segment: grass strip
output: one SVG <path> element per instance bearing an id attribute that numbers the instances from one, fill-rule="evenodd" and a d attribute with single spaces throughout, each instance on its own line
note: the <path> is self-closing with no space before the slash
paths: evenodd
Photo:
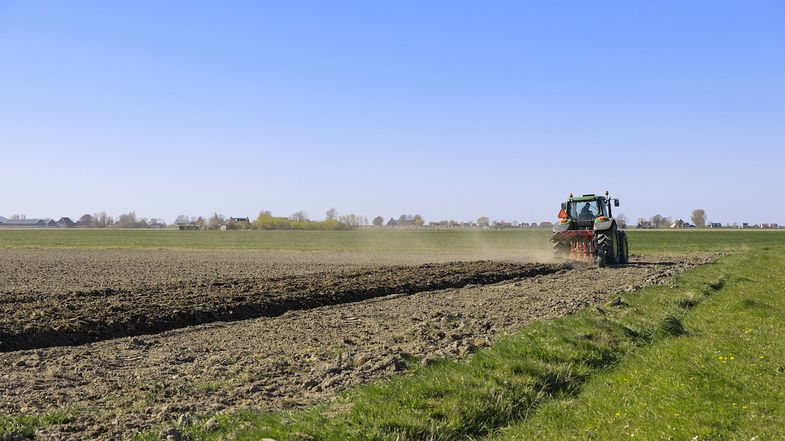
<path id="1" fill-rule="evenodd" d="M 536 414 L 492 439 L 497 441 L 526 439 L 557 440 L 650 439 L 655 440 L 752 440 L 781 439 L 785 433 L 785 326 L 785 274 L 784 269 L 785 253 L 779 251 L 746 254 L 728 259 L 724 265 L 732 265 L 722 291 L 694 308 L 683 320 L 684 334 L 681 338 L 672 338 L 644 348 L 622 362 L 615 368 L 592 378 L 575 398 L 549 401 Z"/>
<path id="2" fill-rule="evenodd" d="M 444 361 L 431 366 L 416 369 L 409 375 L 389 378 L 350 390 L 334 402 L 304 410 L 274 413 L 247 411 L 225 414 L 205 415 L 194 423 L 173 428 L 194 439 L 207 440 L 229 439 L 252 440 L 271 438 L 278 440 L 409 440 L 418 439 L 441 440 L 472 439 L 490 435 L 511 424 L 531 417 L 543 403 L 577 395 L 588 380 L 614 366 L 624 357 L 654 343 L 686 333 L 681 318 L 687 311 L 723 287 L 729 277 L 741 277 L 747 261 L 733 255 L 717 264 L 703 266 L 676 277 L 672 286 L 654 286 L 615 298 L 599 308 L 587 308 L 572 316 L 554 320 L 537 322 L 462 361 Z M 147 440 L 160 439 L 160 431 L 151 431 L 140 438 Z"/>
<path id="3" fill-rule="evenodd" d="M 4 414 L 0 414 L 0 440 L 8 440 L 13 441 L 34 438 L 35 434 L 37 428 L 43 427 L 55 424 L 61 424 L 74 420 L 74 413 L 73 409 L 57 411 L 37 414 L 20 414 L 14 415 Z"/>

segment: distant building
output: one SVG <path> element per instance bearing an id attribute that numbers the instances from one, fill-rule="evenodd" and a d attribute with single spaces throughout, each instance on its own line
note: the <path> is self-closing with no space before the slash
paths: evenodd
<path id="1" fill-rule="evenodd" d="M 643 229 L 652 229 L 653 227 L 653 225 L 651 221 L 645 221 L 641 220 L 643 221 L 639 221 L 636 227 L 636 228 Z"/>
<path id="2" fill-rule="evenodd" d="M 229 221 L 230 223 L 234 223 L 243 222 L 250 223 L 250 221 L 248 217 L 239 218 L 231 217 L 230 216 Z"/>
<path id="3" fill-rule="evenodd" d="M 710 223 L 709 228 L 720 228 L 722 227 L 721 223 Z"/>
<path id="4" fill-rule="evenodd" d="M 72 228 L 76 226 L 76 223 L 71 220 L 70 218 L 66 217 L 62 217 L 61 219 L 56 222 L 57 226 L 61 228 Z"/>
<path id="5" fill-rule="evenodd" d="M 546 227 L 550 228 L 554 226 L 553 225 L 552 222 L 546 221 L 539 223 L 539 227 Z"/>
<path id="6" fill-rule="evenodd" d="M 386 223 L 386 226 L 391 227 L 393 227 L 398 226 L 398 222 L 393 218 L 389 218 L 391 219 Z"/>
<path id="7" fill-rule="evenodd" d="M 8 219 L 1 224 L 3 227 L 46 227 L 47 225 L 46 220 L 40 219 Z"/>

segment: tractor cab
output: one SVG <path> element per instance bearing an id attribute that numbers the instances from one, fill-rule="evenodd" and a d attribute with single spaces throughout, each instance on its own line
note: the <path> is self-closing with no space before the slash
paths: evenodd
<path id="1" fill-rule="evenodd" d="M 573 228 L 582 229 L 592 229 L 597 218 L 612 218 L 611 201 L 614 201 L 616 206 L 618 206 L 618 200 L 592 194 L 588 194 L 578 197 L 570 196 L 567 202 L 563 202 L 559 216 L 563 221 L 569 220 Z"/>

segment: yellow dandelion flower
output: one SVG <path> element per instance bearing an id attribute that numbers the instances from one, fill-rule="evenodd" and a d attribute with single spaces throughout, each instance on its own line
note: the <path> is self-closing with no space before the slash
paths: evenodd
<path id="1" fill-rule="evenodd" d="M 616 412 L 615 415 L 617 417 L 621 416 L 621 413 L 620 412 Z"/>
<path id="2" fill-rule="evenodd" d="M 743 409 L 747 409 L 749 407 L 745 405 L 744 405 L 740 407 Z"/>
<path id="3" fill-rule="evenodd" d="M 735 359 L 734 356 L 730 356 L 729 358 L 730 360 L 734 360 Z"/>
<path id="4" fill-rule="evenodd" d="M 734 402 L 733 401 L 732 406 L 737 406 L 737 404 L 738 403 Z"/>
<path id="5" fill-rule="evenodd" d="M 764 355 L 760 355 L 759 358 L 759 359 L 763 359 L 766 357 Z"/>

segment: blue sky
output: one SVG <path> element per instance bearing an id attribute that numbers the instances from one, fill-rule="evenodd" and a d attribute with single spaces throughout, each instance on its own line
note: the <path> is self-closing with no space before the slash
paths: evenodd
<path id="1" fill-rule="evenodd" d="M 525 221 L 553 220 L 566 194 L 610 191 L 623 200 L 621 209 L 631 220 L 656 214 L 688 218 L 692 208 L 704 208 L 712 221 L 785 222 L 782 177 L 785 164 L 785 2 L 767 1 L 441 2 L 56 2 L 0 1 L 0 174 L 4 182 L 0 214 L 26 213 L 29 217 L 75 216 L 101 210 L 115 215 L 135 209 L 139 216 L 172 219 L 179 214 L 254 216 L 263 208 L 283 216 L 301 210 L 318 219 L 331 207 L 372 217 L 419 213 L 429 220 L 490 218 Z"/>

